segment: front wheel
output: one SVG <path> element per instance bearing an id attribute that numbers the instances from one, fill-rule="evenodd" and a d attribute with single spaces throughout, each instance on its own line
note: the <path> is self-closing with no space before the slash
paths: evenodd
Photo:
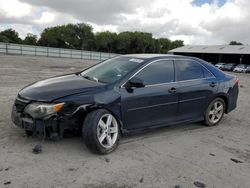
<path id="1" fill-rule="evenodd" d="M 87 115 L 84 121 L 83 126 L 82 133 L 87 147 L 92 151 L 99 154 L 107 154 L 113 151 L 117 148 L 119 140 L 120 135 L 119 128 L 119 124 L 115 117 L 109 112 L 108 111 L 103 109 L 99 109 L 91 112 Z"/>
<path id="2" fill-rule="evenodd" d="M 213 126 L 217 125 L 220 122 L 223 117 L 225 110 L 225 103 L 223 99 L 221 98 L 216 98 L 210 103 L 205 113 L 205 122 L 204 120 L 205 125 L 209 126 Z"/>

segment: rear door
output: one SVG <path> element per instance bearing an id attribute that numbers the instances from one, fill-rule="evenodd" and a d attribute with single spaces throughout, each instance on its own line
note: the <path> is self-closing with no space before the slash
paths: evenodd
<path id="1" fill-rule="evenodd" d="M 179 100 L 178 115 L 178 121 L 182 121 L 196 119 L 202 117 L 206 108 L 214 93 L 217 91 L 218 87 L 217 79 L 214 75 L 198 62 L 193 60 L 175 60 L 177 79 L 179 84 L 178 91 Z"/>
<path id="2" fill-rule="evenodd" d="M 145 87 L 139 88 L 133 88 L 132 90 L 128 90 L 122 86 L 121 91 L 121 100 L 122 118 L 124 125 L 127 129 L 134 129 L 147 127 L 156 125 L 165 124 L 172 122 L 176 120 L 176 116 L 178 103 L 178 97 L 175 91 L 176 91 L 177 83 L 175 83 L 175 79 L 174 66 L 173 61 L 167 60 L 162 60 L 153 62 L 148 65 L 141 70 L 134 76 L 144 81 Z"/>

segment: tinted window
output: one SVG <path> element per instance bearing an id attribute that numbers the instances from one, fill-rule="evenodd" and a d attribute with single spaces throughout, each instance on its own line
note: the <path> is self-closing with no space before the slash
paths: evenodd
<path id="1" fill-rule="evenodd" d="M 169 61 L 163 60 L 162 61 L 158 61 L 151 64 L 146 67 L 135 76 L 143 80 L 146 86 L 147 85 L 157 84 L 173 82 L 174 80 L 174 68 L 173 61 Z"/>
<path id="2" fill-rule="evenodd" d="M 214 75 L 209 71 L 205 68 L 201 67 L 203 68 L 204 76 L 205 78 L 210 77 L 214 77 Z"/>
<path id="3" fill-rule="evenodd" d="M 209 77 L 213 76 L 210 72 L 198 63 L 193 61 L 177 60 L 176 63 L 178 70 L 178 80 L 181 81 L 185 80 L 200 79 L 205 77 Z"/>

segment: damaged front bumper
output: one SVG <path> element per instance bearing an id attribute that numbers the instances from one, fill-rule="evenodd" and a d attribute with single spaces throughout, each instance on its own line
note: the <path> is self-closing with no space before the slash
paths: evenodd
<path id="1" fill-rule="evenodd" d="M 24 112 L 24 108 L 27 105 L 27 104 L 20 104 L 23 100 L 21 102 L 17 99 L 14 105 L 13 106 L 12 111 L 11 118 L 14 124 L 19 127 L 25 129 L 26 132 L 28 132 L 34 136 L 36 136 L 40 138 L 49 138 L 55 140 L 59 139 L 64 137 L 64 134 L 66 130 L 73 132 L 79 131 L 79 126 L 78 122 L 76 118 L 71 116 L 65 116 L 56 114 L 52 116 L 42 119 L 34 119 Z M 25 106 L 21 108 L 20 105 Z"/>

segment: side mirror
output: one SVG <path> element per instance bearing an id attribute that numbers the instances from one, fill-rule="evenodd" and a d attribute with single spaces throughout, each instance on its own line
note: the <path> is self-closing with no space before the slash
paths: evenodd
<path id="1" fill-rule="evenodd" d="M 126 87 L 126 88 L 131 89 L 132 87 L 136 88 L 140 88 L 145 86 L 144 82 L 140 78 L 134 77 L 132 78 L 127 82 Z"/>

